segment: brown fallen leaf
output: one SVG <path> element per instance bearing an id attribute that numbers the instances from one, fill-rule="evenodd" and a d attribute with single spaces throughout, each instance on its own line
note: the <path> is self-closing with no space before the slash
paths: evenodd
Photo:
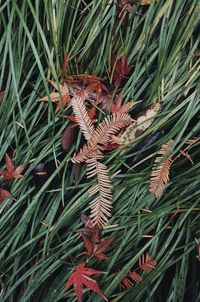
<path id="1" fill-rule="evenodd" d="M 105 253 L 114 239 L 114 238 L 103 240 L 101 238 L 100 230 L 98 226 L 95 226 L 92 233 L 92 236 L 91 240 L 86 237 L 82 232 L 81 234 L 84 242 L 84 246 L 86 250 L 87 251 L 80 254 L 78 255 L 86 254 L 89 256 L 93 256 L 99 259 L 103 260 L 107 260 L 109 258 L 103 253 Z"/>
<path id="2" fill-rule="evenodd" d="M 63 150 L 67 152 L 71 147 L 76 139 L 78 133 L 78 129 L 73 127 L 71 126 L 73 125 L 68 125 L 64 131 L 62 135 L 62 146 Z"/>
<path id="3" fill-rule="evenodd" d="M 13 198 L 12 194 L 8 191 L 4 189 L 1 189 L 0 187 L 0 202 L 2 202 L 7 199 L 10 198 L 12 198 L 13 200 Z"/>
<path id="4" fill-rule="evenodd" d="M 3 176 L 3 180 L 10 180 L 14 178 L 18 178 L 16 179 L 23 177 L 21 174 L 25 168 L 25 166 L 26 165 L 22 164 L 16 167 L 14 166 L 12 161 L 8 154 L 6 152 L 6 164 L 7 170 L 0 170 L 0 175 Z"/>

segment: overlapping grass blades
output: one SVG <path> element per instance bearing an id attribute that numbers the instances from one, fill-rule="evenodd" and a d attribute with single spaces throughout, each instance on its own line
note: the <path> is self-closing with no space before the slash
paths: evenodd
<path id="1" fill-rule="evenodd" d="M 68 74 L 85 72 L 102 76 L 107 82 L 112 81 L 111 55 L 127 55 L 134 70 L 123 88 L 125 101 L 142 100 L 137 106 L 138 111 L 157 99 L 163 102 L 162 110 L 153 126 L 131 144 L 127 150 L 110 153 L 104 160 L 111 174 L 119 173 L 113 178 L 113 215 L 104 233 L 113 235 L 116 239 L 109 251 L 110 261 L 98 264 L 98 268 L 108 273 L 101 280 L 101 287 L 112 301 L 187 301 L 196 302 L 200 297 L 198 292 L 199 286 L 195 238 L 199 238 L 200 209 L 199 160 L 199 143 L 190 150 L 194 165 L 182 158 L 174 164 L 165 193 L 159 200 L 149 193 L 146 181 L 149 179 L 157 150 L 170 139 L 174 140 L 175 152 L 189 139 L 200 134 L 200 96 L 199 77 L 200 61 L 199 56 L 200 38 L 198 34 L 200 27 L 199 0 L 169 0 L 153 1 L 149 7 L 136 6 L 135 11 L 140 13 L 128 13 L 120 20 L 116 19 L 117 1 L 85 1 L 81 0 L 63 1 L 31 1 L 5 0 L 0 5 L 0 90 L 4 90 L 4 98 L 0 105 L 0 152 L 1 168 L 3 167 L 5 153 L 15 151 L 15 161 L 27 163 L 27 168 L 24 178 L 12 182 L 10 189 L 17 201 L 7 200 L 1 204 L 0 231 L 0 283 L 2 288 L 0 294 L 2 301 L 32 301 L 36 302 L 75 301 L 73 291 L 65 292 L 65 283 L 78 259 L 74 256 L 82 250 L 82 244 L 75 230 L 81 225 L 79 217 L 80 212 L 88 208 L 91 199 L 87 192 L 91 184 L 85 180 L 85 166 L 81 171 L 78 188 L 71 177 L 71 167 L 67 160 L 78 150 L 79 141 L 73 145 L 68 153 L 63 154 L 61 147 L 61 139 L 62 133 L 68 123 L 64 118 L 63 109 L 55 116 L 53 103 L 39 103 L 34 100 L 51 93 L 47 79 L 60 81 L 62 61 L 65 53 L 69 54 Z M 159 264 L 142 282 L 127 290 L 119 292 L 118 284 L 143 253 L 149 251 Z M 36 189 L 33 180 L 33 170 L 40 162 L 53 162 L 55 167 L 41 187 Z M 139 144 L 146 135 L 164 129 L 166 133 L 144 151 L 140 151 Z M 88 292 L 84 296 L 85 301 L 91 300 L 96 302 L 102 299 Z M 131 159 L 139 153 L 146 155 L 132 166 Z M 150 231 L 153 237 L 149 239 L 142 237 Z M 54 185 L 54 180 L 59 177 L 61 186 Z M 40 222 L 45 221 L 47 227 Z M 146 212 L 141 209 L 151 210 Z"/>

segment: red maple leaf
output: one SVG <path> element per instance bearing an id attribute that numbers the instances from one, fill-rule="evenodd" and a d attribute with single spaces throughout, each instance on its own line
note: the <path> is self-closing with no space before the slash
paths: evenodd
<path id="1" fill-rule="evenodd" d="M 110 94 L 106 86 L 103 82 L 101 78 L 93 74 L 94 75 L 82 74 L 77 74 L 79 75 L 74 75 L 70 76 L 66 79 L 66 83 L 67 83 L 72 92 L 72 94 L 82 94 L 85 98 L 95 100 L 93 101 L 97 104 L 102 103 L 104 108 L 107 104 L 110 98 Z"/>
<path id="2" fill-rule="evenodd" d="M 102 240 L 101 237 L 100 233 L 100 229 L 96 226 L 93 231 L 91 240 L 85 236 L 82 232 L 81 234 L 83 238 L 85 249 L 86 247 L 86 251 L 78 255 L 86 254 L 90 256 L 94 256 L 99 259 L 104 260 L 108 259 L 108 257 L 104 254 L 107 249 L 108 249 L 114 238 L 113 238 L 106 240 Z"/>
<path id="3" fill-rule="evenodd" d="M 126 113 L 137 103 L 133 102 L 129 102 L 125 104 L 122 104 L 123 99 L 122 98 L 122 94 L 120 94 L 116 102 L 117 103 L 113 103 L 112 101 L 110 108 L 111 113 Z"/>
<path id="4" fill-rule="evenodd" d="M 113 55 L 112 58 L 112 63 L 114 67 L 113 78 L 115 85 L 116 86 L 120 86 L 121 83 L 124 78 L 128 75 L 132 68 L 132 66 L 128 65 L 128 60 L 127 56 L 122 56 L 121 58 L 117 59 L 116 56 Z"/>
<path id="5" fill-rule="evenodd" d="M 82 296 L 83 286 L 87 287 L 101 296 L 104 300 L 108 301 L 104 294 L 103 293 L 100 289 L 97 283 L 98 282 L 89 277 L 95 275 L 103 274 L 103 272 L 102 271 L 94 270 L 95 269 L 85 267 L 85 264 L 81 263 L 75 269 L 75 270 L 70 276 L 68 280 L 66 285 L 66 289 L 70 288 L 73 285 L 76 296 L 77 296 L 78 302 L 82 302 Z"/>
<path id="6" fill-rule="evenodd" d="M 7 170 L 0 170 L 0 175 L 4 177 L 2 178 L 5 180 L 10 180 L 14 178 L 18 178 L 16 179 L 23 177 L 21 174 L 25 168 L 25 165 L 23 164 L 16 167 L 14 166 L 12 161 L 10 157 L 9 157 L 7 153 L 6 154 L 6 164 Z"/>
<path id="7" fill-rule="evenodd" d="M 102 83 L 101 79 L 94 75 L 93 75 L 87 83 L 87 87 L 85 89 L 85 93 L 89 95 L 92 93 L 95 93 L 96 95 L 96 101 L 98 102 L 100 97 L 101 97 L 104 91 L 107 92 L 108 92 L 108 90 L 106 86 Z"/>
<path id="8" fill-rule="evenodd" d="M 93 119 L 96 113 L 96 109 L 97 108 L 93 107 L 92 108 L 88 110 L 88 114 L 91 120 L 92 124 L 96 123 L 96 121 L 97 120 Z M 70 116 L 66 116 L 64 117 L 75 123 L 72 127 L 76 127 L 80 125 L 77 123 L 76 116 L 74 115 Z"/>
<path id="9" fill-rule="evenodd" d="M 13 197 L 10 192 L 4 189 L 1 189 L 0 187 L 0 202 L 1 202 L 9 198 L 13 198 Z"/>

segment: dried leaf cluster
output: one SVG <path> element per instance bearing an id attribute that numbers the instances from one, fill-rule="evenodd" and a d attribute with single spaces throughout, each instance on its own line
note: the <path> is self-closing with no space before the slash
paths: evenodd
<path id="1" fill-rule="evenodd" d="M 102 227 L 107 223 L 108 219 L 111 215 L 112 203 L 112 187 L 106 165 L 105 165 L 99 161 L 103 158 L 104 145 L 105 147 L 110 141 L 113 135 L 119 132 L 123 128 L 131 124 L 132 121 L 130 116 L 126 113 L 115 113 L 110 116 L 107 116 L 99 126 L 95 130 L 87 111 L 83 99 L 79 97 L 74 97 L 71 102 L 76 119 L 76 121 L 79 125 L 82 132 L 86 138 L 87 142 L 82 148 L 79 153 L 74 155 L 70 160 L 74 163 L 79 163 L 86 162 L 88 167 L 87 172 L 87 177 L 90 178 L 95 177 L 97 182 L 89 191 L 89 195 L 92 196 L 97 195 L 94 200 L 90 203 L 91 211 L 91 217 L 94 224 Z"/>
<path id="2" fill-rule="evenodd" d="M 81 219 L 84 224 L 84 228 L 78 229 L 77 231 L 81 236 L 83 240 L 85 251 L 77 255 L 79 257 L 83 255 L 87 255 L 87 259 L 76 266 L 74 270 L 69 277 L 66 284 L 67 291 L 72 285 L 76 295 L 79 302 L 82 302 L 83 286 L 84 286 L 95 292 L 99 295 L 105 300 L 108 301 L 106 297 L 100 288 L 96 280 L 92 279 L 91 276 L 101 274 L 104 272 L 91 268 L 85 266 L 91 262 L 93 256 L 94 257 L 100 260 L 108 260 L 108 257 L 104 254 L 113 242 L 114 238 L 106 239 L 102 239 L 101 229 L 93 224 L 92 219 L 85 215 L 86 214 L 81 214 Z M 141 270 L 148 273 L 152 271 L 155 267 L 157 263 L 150 255 L 148 252 L 146 255 L 142 255 L 139 261 L 139 267 L 134 270 L 129 272 L 120 283 L 120 288 L 122 289 L 130 287 L 136 282 L 140 282 L 144 279 L 139 273 L 138 275 L 137 270 Z"/>

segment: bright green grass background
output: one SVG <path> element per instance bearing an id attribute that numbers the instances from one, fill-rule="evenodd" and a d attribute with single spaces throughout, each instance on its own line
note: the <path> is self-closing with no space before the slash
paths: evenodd
<path id="1" fill-rule="evenodd" d="M 133 66 L 133 71 L 124 88 L 124 102 L 143 100 L 137 105 L 136 112 L 158 99 L 163 102 L 162 109 L 152 127 L 143 135 L 131 144 L 129 150 L 121 152 L 112 152 L 104 158 L 111 174 L 121 170 L 113 180 L 113 215 L 104 231 L 104 236 L 114 236 L 115 240 L 108 252 L 109 261 L 91 261 L 91 267 L 107 272 L 103 277 L 97 278 L 101 288 L 112 301 L 140 301 L 195 302 L 200 301 L 198 272 L 200 264 L 196 258 L 196 240 L 200 240 L 200 180 L 199 143 L 190 149 L 190 154 L 194 161 L 194 166 L 183 157 L 173 165 L 170 176 L 170 180 L 162 197 L 158 199 L 148 192 L 148 185 L 144 182 L 149 179 L 154 159 L 159 148 L 170 139 L 174 140 L 175 153 L 183 146 L 186 141 L 200 133 L 200 92 L 199 87 L 200 57 L 200 2 L 196 0 L 165 0 L 153 1 L 149 7 L 134 6 L 137 13 L 126 13 L 126 27 L 123 19 L 116 20 L 117 1 L 99 0 L 88 1 L 78 0 L 65 1 L 61 0 L 3 0 L 0 5 L 0 89 L 5 91 L 3 100 L 0 106 L 0 150 L 1 170 L 4 166 L 4 154 L 16 149 L 15 164 L 26 163 L 27 167 L 24 178 L 10 182 L 10 190 L 17 201 L 7 200 L 1 203 L 0 234 L 0 271 L 1 299 L 6 302 L 29 301 L 39 302 L 76 301 L 73 290 L 65 291 L 65 284 L 75 265 L 84 259 L 75 256 L 83 250 L 82 241 L 74 230 L 82 226 L 78 214 L 87 209 L 91 199 L 86 192 L 91 185 L 85 178 L 85 165 L 82 166 L 78 189 L 75 185 L 68 159 L 78 147 L 79 141 L 73 145 L 68 153 L 63 153 L 61 146 L 62 132 L 68 124 L 63 109 L 55 116 L 53 104 L 36 102 L 35 100 L 51 93 L 52 89 L 48 83 L 48 79 L 60 82 L 62 62 L 64 53 L 70 54 L 67 75 L 86 72 L 100 76 L 109 83 L 112 79 L 111 55 L 128 56 L 129 64 Z M 149 252 L 158 263 L 157 267 L 149 274 L 144 274 L 144 281 L 120 293 L 118 285 L 127 272 L 138 263 L 138 258 L 145 252 Z M 149 147 L 149 155 L 132 167 L 125 161 L 142 152 L 137 145 L 148 133 L 153 133 L 158 130 L 165 130 L 165 134 L 155 143 Z M 43 161 L 55 162 L 55 169 L 41 188 L 36 190 L 33 180 L 33 168 Z M 103 301 L 97 295 L 88 291 L 84 295 L 84 301 Z M 62 169 L 60 187 L 56 189 L 49 185 Z M 150 239 L 142 239 L 143 235 L 147 234 L 150 227 L 154 227 L 154 237 Z M 172 222 L 171 217 L 178 207 L 179 213 Z M 49 229 L 42 225 L 41 219 L 48 223 Z M 141 208 L 150 209 L 151 213 L 142 212 Z M 55 228 L 51 231 L 52 224 L 56 224 Z M 61 163 L 56 162 L 62 157 Z M 42 260 L 36 265 L 36 260 Z M 169 224 L 172 228 L 166 229 Z"/>

